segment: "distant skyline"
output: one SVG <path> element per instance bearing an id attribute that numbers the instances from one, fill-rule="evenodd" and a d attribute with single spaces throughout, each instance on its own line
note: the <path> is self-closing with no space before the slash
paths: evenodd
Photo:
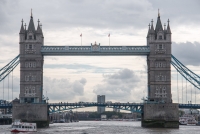
<path id="1" fill-rule="evenodd" d="M 162 1 L 158 0 L 126 0 L 122 1 L 108 0 L 47 0 L 40 1 L 38 0 L 33 1 L 29 0 L 0 0 L 0 69 L 4 66 L 12 59 L 19 54 L 19 33 L 22 17 L 27 26 L 29 22 L 32 8 L 32 10 L 35 27 L 37 26 L 39 18 L 44 36 L 44 45 L 53 46 L 79 46 L 77 45 L 89 46 L 96 41 L 102 45 L 109 45 L 109 39 L 108 35 L 110 35 L 110 45 L 113 46 L 125 45 L 140 46 L 146 45 L 146 38 L 148 30 L 148 24 L 153 20 L 154 28 L 157 22 L 158 8 L 160 13 L 162 25 L 166 24 L 169 18 L 172 35 L 172 54 L 185 65 L 200 76 L 200 57 L 199 53 L 200 47 L 200 14 L 200 1 L 196 0 L 191 1 L 183 0 L 166 0 Z M 121 102 L 142 102 L 141 98 L 147 97 L 147 71 L 146 56 L 112 56 L 108 57 L 102 56 L 73 56 L 44 56 L 44 95 L 50 99 L 49 102 L 62 102 L 97 101 L 97 95 L 106 95 L 106 101 Z M 177 95 L 177 73 L 172 65 L 172 96 L 173 102 L 178 102 Z M 14 72 L 13 96 L 19 98 L 19 65 Z M 182 102 L 182 80 L 179 74 L 178 88 L 179 86 L 179 102 Z M 4 82 L 4 99 L 8 99 L 7 78 Z M 0 86 L 0 99 L 3 99 L 3 92 L 2 90 L 3 84 L 1 81 Z M 200 103 L 200 91 L 196 90 L 197 95 L 196 97 L 197 103 Z M 191 93 L 191 84 L 187 83 L 187 92 Z M 192 102 L 194 102 L 195 92 L 193 89 L 192 94 Z M 183 84 L 185 96 L 186 89 L 185 79 Z M 11 87 L 8 94 L 11 101 Z M 191 101 L 191 94 L 188 95 L 188 101 Z M 183 102 L 186 103 L 185 97 Z"/>

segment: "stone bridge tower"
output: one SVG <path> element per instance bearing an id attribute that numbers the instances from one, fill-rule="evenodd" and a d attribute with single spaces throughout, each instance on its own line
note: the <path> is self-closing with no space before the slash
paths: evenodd
<path id="1" fill-rule="evenodd" d="M 179 126 L 179 121 L 178 104 L 172 103 L 171 86 L 171 43 L 172 45 L 171 38 L 171 32 L 169 24 L 169 19 L 168 21 L 168 25 L 163 28 L 160 17 L 160 15 L 158 12 L 158 16 L 156 26 L 154 30 L 153 21 L 152 19 L 151 27 L 149 24 L 149 28 L 147 36 L 147 44 L 150 48 L 150 53 L 147 57 L 148 73 L 148 98 L 147 103 L 144 104 L 142 116 L 142 126 L 145 127 L 155 127 L 174 128 L 178 128 Z"/>
<path id="2" fill-rule="evenodd" d="M 19 45 L 20 51 L 20 93 L 19 97 L 20 99 L 20 103 L 35 103 L 42 102 L 43 90 L 43 57 L 40 51 L 41 50 L 41 46 L 43 46 L 44 39 L 42 30 L 39 24 L 39 19 L 38 22 L 37 30 L 35 30 L 32 13 L 31 14 L 30 20 L 27 30 L 25 24 L 25 29 L 23 25 L 23 19 L 19 35 L 20 37 Z"/>
<path id="3" fill-rule="evenodd" d="M 153 21 L 152 19 L 151 28 L 149 24 L 149 29 L 147 37 L 147 44 L 150 48 L 150 53 L 147 57 L 148 73 L 148 101 L 159 102 L 168 103 L 172 103 L 171 88 L 171 32 L 169 24 L 169 19 L 168 21 L 167 30 L 164 24 L 164 30 L 160 18 L 160 14 L 158 14 L 158 16 L 156 26 L 154 30 Z"/>
<path id="4" fill-rule="evenodd" d="M 35 28 L 32 13 L 31 14 L 30 20 L 27 30 L 26 27 L 26 23 L 24 28 L 23 21 L 22 19 L 22 23 L 19 35 L 20 63 L 20 93 L 19 95 L 20 103 L 16 102 L 13 103 L 13 109 L 12 118 L 13 122 L 16 119 L 20 119 L 24 122 L 33 122 L 37 123 L 37 127 L 39 128 L 41 127 L 45 127 L 49 126 L 48 115 L 48 108 L 47 103 L 43 103 L 43 98 L 42 100 L 43 92 L 43 56 L 40 51 L 41 51 L 41 47 L 44 43 L 44 39 L 42 30 L 39 24 L 39 19 L 38 22 L 37 31 Z"/>

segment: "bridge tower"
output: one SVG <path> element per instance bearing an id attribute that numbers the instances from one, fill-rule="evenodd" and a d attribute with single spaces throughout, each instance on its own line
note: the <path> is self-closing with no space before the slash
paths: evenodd
<path id="1" fill-rule="evenodd" d="M 24 28 L 23 21 L 23 19 L 19 35 L 20 61 L 20 87 L 19 102 L 13 102 L 13 112 L 12 116 L 14 121 L 16 119 L 20 119 L 23 121 L 29 122 L 33 122 L 37 123 L 37 127 L 45 127 L 49 126 L 48 115 L 48 104 L 43 102 L 43 56 L 40 51 L 44 43 L 44 39 L 42 29 L 38 21 L 37 31 L 35 28 L 32 13 L 31 11 L 30 21 L 27 30 L 26 28 L 26 23 Z"/>
<path id="2" fill-rule="evenodd" d="M 156 26 L 154 31 L 153 21 L 152 19 L 151 28 L 149 24 L 149 29 L 147 37 L 147 44 L 150 48 L 150 53 L 147 57 L 148 73 L 148 100 L 150 101 L 157 102 L 172 103 L 171 88 L 171 32 L 169 24 L 169 19 L 168 21 L 167 30 L 165 24 L 164 26 L 164 30 L 163 28 L 160 17 L 160 13 L 158 16 Z"/>
<path id="3" fill-rule="evenodd" d="M 150 48 L 150 53 L 147 57 L 148 75 L 148 100 L 146 104 L 144 104 L 142 124 L 143 127 L 153 127 L 178 128 L 179 126 L 178 104 L 172 103 L 171 86 L 171 43 L 172 45 L 171 38 L 171 31 L 169 23 L 169 19 L 168 22 L 167 29 L 165 23 L 163 28 L 160 17 L 160 13 L 158 13 L 157 21 L 155 29 L 154 28 L 153 23 L 153 19 L 150 26 L 149 24 L 149 28 L 147 36 L 147 44 Z"/>
<path id="4" fill-rule="evenodd" d="M 41 50 L 41 46 L 43 46 L 44 39 L 42 30 L 38 19 L 38 25 L 36 30 L 34 25 L 32 13 L 31 14 L 30 20 L 27 30 L 25 24 L 25 29 L 23 25 L 23 19 L 19 35 L 20 36 L 19 45 L 20 43 L 19 49 L 20 47 L 20 93 L 19 97 L 20 99 L 20 103 L 35 103 L 42 102 L 43 90 L 43 57 L 40 51 Z"/>

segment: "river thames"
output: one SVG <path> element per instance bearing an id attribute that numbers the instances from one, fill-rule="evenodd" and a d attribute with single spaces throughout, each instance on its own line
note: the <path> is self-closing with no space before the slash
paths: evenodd
<path id="1" fill-rule="evenodd" d="M 200 126 L 185 126 L 181 125 L 179 129 L 172 129 L 152 128 L 142 128 L 141 126 L 141 122 L 139 121 L 132 122 L 118 121 L 79 121 L 81 122 L 67 123 L 58 123 L 50 124 L 50 128 L 44 128 L 40 129 L 39 128 L 37 132 L 34 132 L 34 134 L 166 134 L 164 133 L 171 134 L 199 134 L 200 132 Z M 10 131 L 11 125 L 0 125 L 0 134 L 12 134 Z"/>

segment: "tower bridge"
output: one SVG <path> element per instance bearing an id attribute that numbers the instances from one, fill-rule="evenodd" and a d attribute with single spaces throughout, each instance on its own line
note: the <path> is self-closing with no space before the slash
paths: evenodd
<path id="1" fill-rule="evenodd" d="M 179 117 L 178 108 L 199 108 L 199 105 L 190 105 L 184 104 L 184 105 L 173 103 L 171 92 L 171 64 L 175 67 L 182 76 L 200 90 L 199 76 L 194 73 L 177 60 L 171 53 L 171 31 L 168 19 L 168 25 L 163 28 L 160 17 L 158 13 L 157 21 L 155 29 L 152 21 L 147 34 L 147 44 L 143 46 L 128 46 L 124 45 L 118 46 L 102 46 L 96 42 L 93 44 L 86 46 L 45 46 L 43 32 L 38 20 L 37 30 L 35 28 L 32 14 L 31 13 L 30 21 L 27 30 L 22 21 L 19 37 L 19 46 L 20 52 L 18 56 L 0 70 L 0 82 L 14 70 L 16 66 L 20 63 L 20 87 L 19 102 L 15 101 L 7 107 L 13 107 L 13 119 L 19 118 L 23 120 L 39 122 L 44 126 L 48 126 L 48 112 L 62 109 L 64 110 L 76 108 L 96 106 L 114 107 L 142 113 L 142 126 L 145 127 L 179 127 Z M 67 56 L 129 56 L 140 55 L 147 56 L 148 75 L 148 95 L 146 103 L 140 104 L 130 104 L 126 103 L 122 104 L 101 104 L 95 103 L 78 105 L 74 103 L 62 104 L 51 104 L 43 103 L 43 72 L 44 56 L 62 56 L 60 55 Z M 29 115 L 29 119 L 26 118 L 27 112 Z M 4 107 L 1 104 L 0 107 Z"/>

